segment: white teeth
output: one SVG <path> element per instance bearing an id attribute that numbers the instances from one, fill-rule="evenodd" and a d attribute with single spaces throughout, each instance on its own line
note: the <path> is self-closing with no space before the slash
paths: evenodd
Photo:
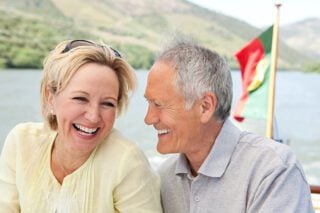
<path id="1" fill-rule="evenodd" d="M 80 130 L 85 133 L 92 134 L 97 131 L 98 128 L 89 128 L 82 126 L 78 125 L 80 124 L 75 124 L 76 127 Z"/>
<path id="2" fill-rule="evenodd" d="M 158 134 L 165 134 L 169 133 L 169 130 L 158 130 Z"/>

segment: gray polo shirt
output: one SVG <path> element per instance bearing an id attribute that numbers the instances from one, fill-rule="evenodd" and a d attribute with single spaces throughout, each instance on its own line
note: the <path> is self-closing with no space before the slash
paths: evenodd
<path id="1" fill-rule="evenodd" d="M 226 121 L 212 149 L 198 172 L 198 176 L 194 178 L 191 175 L 188 163 L 184 155 L 182 154 L 172 157 L 163 163 L 159 170 L 161 177 L 161 192 L 163 209 L 165 213 L 238 213 L 246 212 L 249 213 L 260 213 L 264 212 L 277 213 L 305 213 L 314 212 L 312 205 L 309 187 L 304 174 L 302 167 L 289 147 L 258 135 L 246 132 L 242 132 L 229 121 Z"/>

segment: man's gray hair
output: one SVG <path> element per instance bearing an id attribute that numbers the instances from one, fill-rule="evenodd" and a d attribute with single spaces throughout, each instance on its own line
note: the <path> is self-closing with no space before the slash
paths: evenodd
<path id="1" fill-rule="evenodd" d="M 190 109 L 196 101 L 200 99 L 205 92 L 213 92 L 216 96 L 218 101 L 218 105 L 214 115 L 218 119 L 224 121 L 230 114 L 233 93 L 232 88 L 232 81 L 230 69 L 225 60 L 217 53 L 194 43 L 189 41 L 183 40 L 177 41 L 177 40 L 165 49 L 160 55 L 157 60 L 171 63 L 174 67 L 176 71 L 176 81 L 175 83 L 178 90 L 182 92 L 186 102 L 186 109 Z"/>

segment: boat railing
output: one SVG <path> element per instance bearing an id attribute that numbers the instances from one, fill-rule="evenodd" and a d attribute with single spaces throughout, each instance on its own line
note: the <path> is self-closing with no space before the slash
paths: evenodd
<path id="1" fill-rule="evenodd" d="M 311 196 L 312 198 L 313 207 L 315 211 L 315 213 L 320 213 L 320 186 L 316 185 L 310 185 Z"/>
<path id="2" fill-rule="evenodd" d="M 310 189 L 312 194 L 320 194 L 320 186 L 316 185 L 310 185 Z"/>

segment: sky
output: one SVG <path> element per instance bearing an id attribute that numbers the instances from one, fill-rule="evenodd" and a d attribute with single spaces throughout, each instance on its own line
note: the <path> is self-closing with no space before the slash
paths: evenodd
<path id="1" fill-rule="evenodd" d="M 320 0 L 264 0 L 187 0 L 203 7 L 240 19 L 254 26 L 259 28 L 264 27 L 270 25 L 274 22 L 275 16 L 275 3 L 280 2 L 281 4 L 279 16 L 280 17 L 279 22 L 280 26 L 288 24 L 308 18 L 315 17 L 320 18 Z"/>

